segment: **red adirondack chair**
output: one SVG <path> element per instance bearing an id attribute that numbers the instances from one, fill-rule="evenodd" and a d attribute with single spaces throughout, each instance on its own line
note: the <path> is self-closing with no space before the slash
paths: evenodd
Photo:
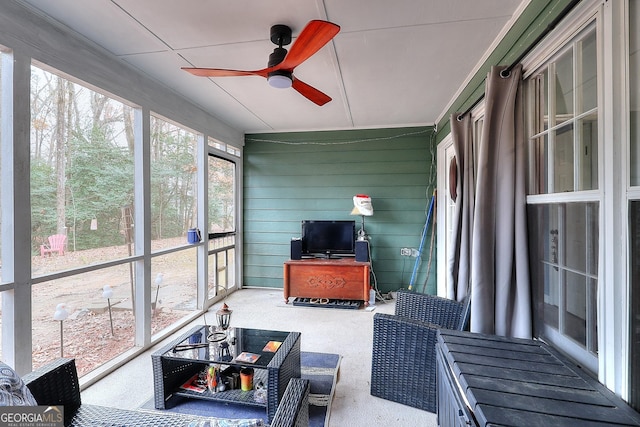
<path id="1" fill-rule="evenodd" d="M 47 254 L 52 254 L 50 253 L 56 252 L 60 255 L 64 255 L 65 243 L 66 243 L 67 235 L 57 234 L 56 235 L 52 235 L 48 237 L 48 244 L 44 244 L 40 246 L 41 257 L 43 257 Z"/>

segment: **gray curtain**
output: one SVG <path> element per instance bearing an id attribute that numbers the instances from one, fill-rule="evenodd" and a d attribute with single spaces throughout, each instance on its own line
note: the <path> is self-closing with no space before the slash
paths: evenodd
<path id="1" fill-rule="evenodd" d="M 471 260 L 471 246 L 475 191 L 475 159 L 473 147 L 472 121 L 469 113 L 461 117 L 458 113 L 453 113 L 450 118 L 451 128 L 456 164 L 456 197 L 452 223 L 451 250 L 449 250 L 447 299 L 462 300 L 469 292 Z"/>
<path id="2" fill-rule="evenodd" d="M 500 74 L 506 67 L 493 67 L 486 80 L 484 125 L 479 145 L 474 218 L 472 234 L 471 267 L 471 331 L 476 332 L 526 338 L 531 338 L 532 332 L 531 307 L 531 295 L 529 279 L 525 193 L 525 144 L 523 130 L 524 124 L 521 94 L 521 82 L 522 68 L 519 64 L 505 77 Z"/>

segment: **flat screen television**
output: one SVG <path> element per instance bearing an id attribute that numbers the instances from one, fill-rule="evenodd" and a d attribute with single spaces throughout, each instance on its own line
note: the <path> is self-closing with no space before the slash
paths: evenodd
<path id="1" fill-rule="evenodd" d="M 351 220 L 304 220 L 302 223 L 302 255 L 309 256 L 330 258 L 333 256 L 353 256 L 355 249 L 355 237 L 356 233 L 355 221 Z"/>

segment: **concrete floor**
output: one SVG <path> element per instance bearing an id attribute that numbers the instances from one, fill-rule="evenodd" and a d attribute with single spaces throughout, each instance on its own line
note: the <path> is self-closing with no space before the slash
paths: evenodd
<path id="1" fill-rule="evenodd" d="M 370 381 L 373 313 L 378 312 L 393 313 L 393 301 L 378 303 L 374 311 L 296 307 L 284 304 L 281 290 L 271 289 L 244 289 L 231 294 L 226 302 L 233 311 L 231 322 L 232 326 L 252 328 L 302 332 L 301 350 L 306 351 L 336 353 L 342 356 L 338 380 L 331 409 L 329 426 L 341 427 L 378 426 L 437 426 L 436 415 L 375 397 L 370 395 Z M 128 409 L 136 409 L 154 395 L 150 354 L 172 338 L 168 338 L 86 389 L 82 393 L 82 402 Z M 222 304 L 215 304 L 206 315 L 208 324 L 215 324 L 215 312 Z M 183 329 L 204 322 L 201 317 Z"/>

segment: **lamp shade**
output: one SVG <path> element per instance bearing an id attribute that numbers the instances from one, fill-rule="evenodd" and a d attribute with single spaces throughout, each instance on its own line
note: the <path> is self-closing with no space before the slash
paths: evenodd
<path id="1" fill-rule="evenodd" d="M 58 321 L 62 321 L 66 319 L 67 318 L 69 314 L 66 308 L 66 304 L 62 303 L 61 303 L 57 305 L 56 310 L 54 314 L 54 320 Z"/>
<path id="2" fill-rule="evenodd" d="M 373 216 L 373 209 L 371 199 L 368 195 L 362 194 L 358 194 L 353 197 L 354 208 L 351 212 L 351 215 L 356 215 Z"/>
<path id="3" fill-rule="evenodd" d="M 113 294 L 113 291 L 111 287 L 112 286 L 106 285 L 103 288 L 103 292 L 102 297 L 106 299 L 108 299 L 112 298 Z"/>
<path id="4" fill-rule="evenodd" d="M 275 88 L 282 89 L 290 88 L 292 85 L 292 80 L 290 77 L 283 75 L 275 74 L 268 77 L 268 82 L 270 86 Z"/>

